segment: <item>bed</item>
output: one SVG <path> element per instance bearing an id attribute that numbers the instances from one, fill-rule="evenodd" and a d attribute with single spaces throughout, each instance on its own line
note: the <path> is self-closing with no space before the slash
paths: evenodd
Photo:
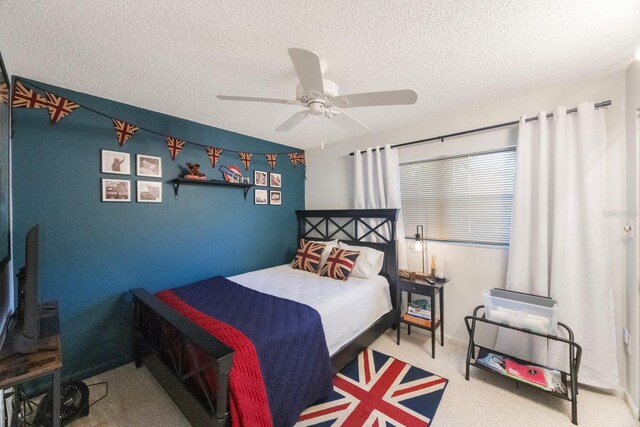
<path id="1" fill-rule="evenodd" d="M 284 265 L 238 275 L 228 278 L 249 292 L 257 291 L 282 299 L 296 301 L 313 308 L 320 316 L 330 360 L 330 372 L 336 373 L 383 333 L 393 325 L 397 272 L 395 225 L 398 211 L 394 209 L 378 210 L 330 210 L 296 211 L 298 222 L 298 238 L 326 241 L 337 239 L 351 245 L 368 246 L 382 251 L 385 255 L 380 276 L 369 279 L 349 278 L 347 285 Z M 194 426 L 219 426 L 230 425 L 229 374 L 235 358 L 238 363 L 240 355 L 173 308 L 143 289 L 132 290 L 135 306 L 135 354 L 136 366 L 146 365 Z"/>

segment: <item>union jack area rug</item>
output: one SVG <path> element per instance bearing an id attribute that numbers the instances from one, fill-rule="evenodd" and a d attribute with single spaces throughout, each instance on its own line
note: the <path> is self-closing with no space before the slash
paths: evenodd
<path id="1" fill-rule="evenodd" d="M 295 427 L 304 427 L 308 426 L 321 427 L 335 426 L 352 427 L 368 426 L 375 427 L 399 427 L 430 426 L 447 385 L 448 380 L 384 354 L 367 349 L 334 377 L 334 391 L 328 398 L 306 409 L 301 415 Z"/>

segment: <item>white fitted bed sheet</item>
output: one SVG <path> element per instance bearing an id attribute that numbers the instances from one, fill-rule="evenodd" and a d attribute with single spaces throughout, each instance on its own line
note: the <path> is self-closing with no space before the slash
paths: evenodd
<path id="1" fill-rule="evenodd" d="M 332 356 L 345 345 L 371 326 L 377 320 L 392 309 L 388 282 L 382 275 L 369 279 L 350 277 L 346 282 L 291 268 L 290 264 L 287 264 L 228 277 L 233 281 L 244 286 L 261 292 L 295 301 L 312 307 L 320 314 L 330 356 Z"/>

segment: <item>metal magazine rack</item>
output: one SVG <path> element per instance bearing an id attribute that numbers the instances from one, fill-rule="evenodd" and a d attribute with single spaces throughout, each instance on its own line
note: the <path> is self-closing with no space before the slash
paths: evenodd
<path id="1" fill-rule="evenodd" d="M 582 349 L 574 340 L 573 331 L 564 323 L 558 321 L 558 326 L 566 331 L 568 338 L 564 338 L 560 336 L 536 332 L 526 328 L 514 326 L 501 322 L 497 322 L 487 318 L 485 312 L 479 317 L 478 312 L 485 309 L 485 305 L 478 305 L 473 312 L 473 316 L 465 316 L 465 325 L 469 334 L 469 341 L 467 354 L 465 379 L 469 380 L 470 365 L 483 370 L 515 381 L 516 385 L 523 384 L 537 389 L 543 392 L 571 402 L 572 413 L 571 418 L 573 424 L 577 425 L 578 372 L 580 364 Z M 552 369 L 542 365 L 520 359 L 487 347 L 476 344 L 475 339 L 476 328 L 478 323 L 490 324 L 503 328 L 515 330 L 523 333 L 537 336 L 565 344 L 569 347 L 569 372 L 558 370 L 561 374 L 561 379 L 566 389 L 564 393 L 540 388 L 479 363 L 479 360 L 491 353 L 508 358 L 520 364 L 531 365 Z"/>

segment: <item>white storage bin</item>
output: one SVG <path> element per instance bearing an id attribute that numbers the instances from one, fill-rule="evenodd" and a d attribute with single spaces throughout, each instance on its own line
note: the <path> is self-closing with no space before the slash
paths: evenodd
<path id="1" fill-rule="evenodd" d="M 485 314 L 488 319 L 513 326 L 524 328 L 536 332 L 554 335 L 557 333 L 558 311 L 558 306 L 556 301 L 550 298 L 510 291 L 495 288 L 486 290 L 483 293 L 485 304 Z"/>

